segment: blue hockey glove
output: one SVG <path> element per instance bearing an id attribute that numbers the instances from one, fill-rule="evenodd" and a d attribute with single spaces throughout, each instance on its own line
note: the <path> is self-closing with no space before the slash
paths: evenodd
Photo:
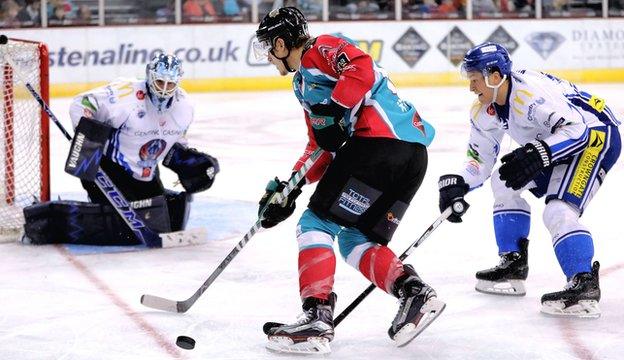
<path id="1" fill-rule="evenodd" d="M 550 166 L 551 162 L 551 152 L 547 144 L 539 140 L 535 140 L 515 150 L 501 158 L 502 165 L 499 170 L 501 180 L 504 181 L 506 186 L 515 190 L 519 190 L 529 183 L 544 168 Z"/>

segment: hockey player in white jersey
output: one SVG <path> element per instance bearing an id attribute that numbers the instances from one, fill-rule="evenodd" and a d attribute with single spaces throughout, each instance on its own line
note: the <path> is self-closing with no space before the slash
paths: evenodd
<path id="1" fill-rule="evenodd" d="M 66 242 L 97 245 L 130 245 L 140 243 L 109 205 L 109 201 L 93 181 L 98 168 L 102 168 L 125 197 L 153 230 L 160 232 L 184 230 L 189 210 L 190 194 L 210 188 L 219 169 L 218 161 L 213 157 L 188 147 L 185 136 L 193 118 L 194 110 L 185 91 L 178 86 L 182 75 L 181 63 L 176 56 L 161 54 L 153 58 L 146 68 L 146 79 L 120 79 L 109 84 L 83 93 L 75 97 L 70 107 L 70 116 L 75 130 L 75 134 L 65 168 L 66 172 L 80 178 L 92 204 L 62 201 L 36 205 L 26 209 L 26 234 L 32 243 L 45 243 Z M 181 193 L 165 190 L 160 180 L 157 165 L 162 160 L 165 166 L 177 173 L 181 184 L 186 191 Z"/>
<path id="2" fill-rule="evenodd" d="M 512 71 L 512 62 L 506 49 L 499 44 L 487 43 L 476 46 L 466 53 L 461 69 L 470 82 L 470 90 L 479 97 L 470 110 L 471 130 L 465 167 L 457 173 L 442 176 L 439 181 L 440 208 L 444 209 L 470 191 L 482 185 L 490 176 L 494 199 L 493 215 L 495 235 L 500 257 L 499 265 L 487 270 L 477 272 L 476 291 L 504 295 L 525 295 L 524 283 L 528 275 L 528 243 L 531 209 L 523 195 L 527 189 L 538 198 L 544 197 L 546 204 L 542 218 L 551 235 L 554 251 L 568 282 L 563 291 L 548 293 L 542 296 L 542 312 L 553 315 L 595 317 L 600 315 L 598 304 L 600 292 L 597 261 L 592 264 L 594 252 L 593 238 L 588 228 L 579 223 L 579 218 L 603 183 L 607 174 L 620 155 L 621 140 L 618 128 L 620 122 L 601 98 L 578 89 L 574 84 L 547 74 L 528 70 Z M 512 139 L 522 146 L 501 158 L 502 165 L 493 171 L 504 134 L 508 134 Z M 451 221 L 461 222 L 461 218 L 452 214 Z"/>

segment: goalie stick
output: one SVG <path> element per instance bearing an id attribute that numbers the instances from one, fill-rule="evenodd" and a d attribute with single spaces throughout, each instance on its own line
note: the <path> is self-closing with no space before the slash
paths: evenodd
<path id="1" fill-rule="evenodd" d="M 147 247 L 169 247 L 182 245 L 181 237 L 184 237 L 184 231 L 173 232 L 160 235 L 147 227 L 106 173 L 100 168 L 96 174 L 95 183 L 138 239 L 144 243 Z M 25 78 L 11 57 L 7 50 L 4 57 L 20 80 L 24 83 L 25 87 L 63 134 L 67 140 L 72 141 L 72 137 L 63 126 L 40 95 L 34 88 Z M 198 232 L 192 231 L 189 239 L 189 243 L 197 243 Z M 9 39 L 4 35 L 0 35 L 0 46 L 6 45 Z"/>
<path id="2" fill-rule="evenodd" d="M 299 170 L 292 175 L 282 192 L 273 194 L 265 206 L 261 211 L 256 222 L 224 259 L 207 279 L 192 296 L 185 300 L 181 301 L 171 300 L 156 296 L 146 294 L 141 296 L 141 304 L 151 308 L 171 312 L 184 313 L 191 307 L 208 288 L 257 232 L 262 228 L 261 223 L 263 218 L 263 214 L 269 204 L 279 203 L 283 201 L 288 195 L 299 183 L 304 177 L 308 170 L 313 166 L 323 153 L 323 149 L 317 148 L 310 156 Z"/>
<path id="3" fill-rule="evenodd" d="M 464 214 L 470 205 L 463 200 L 459 200 L 445 210 L 441 214 L 427 229 L 417 240 L 408 247 L 399 258 L 402 261 L 406 259 L 434 230 L 452 214 Z M 376 284 L 370 284 L 360 295 L 337 316 L 334 319 L 334 326 L 338 326 L 344 319 L 348 315 L 376 288 Z M 273 322 L 266 322 L 263 327 L 263 332 L 268 335 L 272 328 L 284 325 L 283 323 Z"/>

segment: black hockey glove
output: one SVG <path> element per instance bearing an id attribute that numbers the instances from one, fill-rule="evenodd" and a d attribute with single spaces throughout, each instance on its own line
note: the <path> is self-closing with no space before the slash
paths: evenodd
<path id="1" fill-rule="evenodd" d="M 441 176 L 438 183 L 440 195 L 439 200 L 439 206 L 441 213 L 456 202 L 461 201 L 467 206 L 463 197 L 469 192 L 469 188 L 462 176 L 458 175 L 449 174 Z M 462 222 L 461 216 L 464 214 L 453 212 L 447 219 L 449 222 L 458 223 Z M 468 209 L 466 206 L 464 212 Z"/>
<path id="2" fill-rule="evenodd" d="M 331 100 L 330 104 L 316 104 L 310 106 L 311 113 L 310 118 L 312 125 L 312 130 L 317 144 L 323 149 L 332 152 L 336 152 L 349 137 L 346 122 L 343 117 L 348 109 Z"/>
<path id="3" fill-rule="evenodd" d="M 501 180 L 504 181 L 506 186 L 515 190 L 521 189 L 532 180 L 543 168 L 548 167 L 551 163 L 551 153 L 547 144 L 539 140 L 535 140 L 515 150 L 501 158 L 502 165 L 499 170 Z"/>
<path id="4" fill-rule="evenodd" d="M 163 166 L 170 168 L 178 175 L 180 182 L 185 190 L 189 193 L 195 193 L 209 189 L 212 185 L 217 174 L 220 170 L 218 160 L 210 155 L 200 152 L 195 149 L 186 147 L 176 142 L 163 160 Z"/>
<path id="5" fill-rule="evenodd" d="M 258 213 L 262 218 L 261 224 L 263 228 L 270 228 L 287 219 L 294 211 L 296 207 L 295 200 L 302 192 L 299 187 L 295 187 L 281 203 L 267 203 L 275 193 L 281 193 L 288 183 L 287 181 L 280 181 L 277 177 L 268 183 L 264 194 L 259 203 L 259 208 Z M 265 208 L 264 212 L 261 211 Z"/>

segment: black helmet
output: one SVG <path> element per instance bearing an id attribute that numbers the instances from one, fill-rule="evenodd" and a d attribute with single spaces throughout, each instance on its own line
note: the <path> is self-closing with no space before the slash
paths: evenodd
<path id="1" fill-rule="evenodd" d="M 256 33 L 257 40 L 261 43 L 265 43 L 272 47 L 276 38 L 281 38 L 284 40 L 286 47 L 290 50 L 300 38 L 310 38 L 308 30 L 307 21 L 301 11 L 294 7 L 284 7 L 273 10 L 267 14 L 261 22 Z"/>

